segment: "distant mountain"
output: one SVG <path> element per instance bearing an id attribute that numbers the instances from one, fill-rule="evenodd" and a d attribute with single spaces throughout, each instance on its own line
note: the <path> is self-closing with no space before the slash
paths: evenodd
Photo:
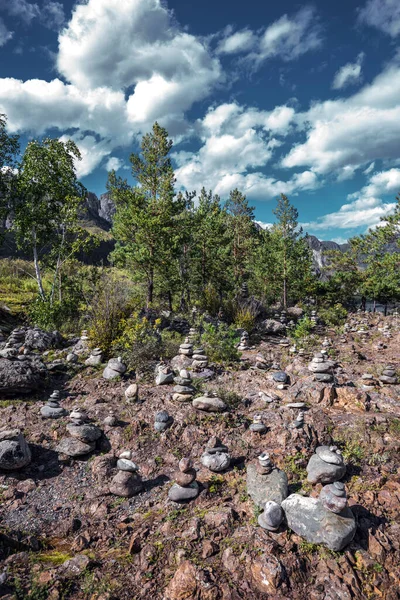
<path id="1" fill-rule="evenodd" d="M 312 252 L 313 257 L 314 269 L 317 275 L 321 276 L 323 269 L 327 266 L 328 262 L 324 252 L 328 250 L 335 250 L 337 251 L 346 252 L 349 247 L 349 243 L 342 244 L 338 244 L 333 241 L 321 241 L 316 237 L 312 235 L 307 235 L 306 239 Z"/>

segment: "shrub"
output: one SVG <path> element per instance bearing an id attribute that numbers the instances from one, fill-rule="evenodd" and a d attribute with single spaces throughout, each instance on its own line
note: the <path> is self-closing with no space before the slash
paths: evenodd
<path id="1" fill-rule="evenodd" d="M 348 314 L 346 309 L 339 302 L 332 307 L 324 309 L 320 309 L 319 314 L 320 318 L 323 320 L 326 325 L 331 326 L 338 326 L 343 325 L 347 318 Z"/>
<path id="2" fill-rule="evenodd" d="M 257 315 L 252 306 L 243 306 L 236 309 L 235 314 L 235 322 L 236 326 L 245 330 L 250 333 L 254 328 Z"/>
<path id="3" fill-rule="evenodd" d="M 303 340 L 308 337 L 311 333 L 313 326 L 311 319 L 306 316 L 299 320 L 296 326 L 291 333 L 290 337 L 297 341 Z"/>
<path id="4" fill-rule="evenodd" d="M 207 353 L 210 360 L 217 363 L 234 363 L 238 361 L 240 357 L 240 355 L 237 349 L 237 345 L 239 342 L 239 337 L 236 332 L 235 329 L 222 323 L 217 327 L 211 324 L 203 323 L 204 331 L 201 337 L 201 341 L 204 345 Z"/>
<path id="5" fill-rule="evenodd" d="M 150 361 L 159 359 L 162 353 L 162 339 L 158 330 L 159 322 L 157 319 L 153 324 L 145 317 L 140 317 L 136 312 L 127 319 L 122 319 L 120 322 L 121 333 L 114 342 L 112 347 L 115 352 L 121 355 L 129 368 L 144 370 Z"/>

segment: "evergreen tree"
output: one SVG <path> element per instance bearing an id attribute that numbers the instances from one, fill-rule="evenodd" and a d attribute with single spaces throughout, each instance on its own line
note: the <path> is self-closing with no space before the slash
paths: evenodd
<path id="1" fill-rule="evenodd" d="M 184 208 L 183 196 L 176 198 L 174 188 L 175 180 L 174 173 L 169 156 L 172 146 L 172 141 L 168 139 L 167 131 L 155 122 L 152 132 L 142 137 L 141 154 L 131 154 L 130 159 L 132 167 L 132 174 L 137 183 L 134 187 L 128 185 L 127 181 L 120 178 L 112 171 L 109 175 L 108 188 L 116 205 L 116 212 L 113 225 L 113 231 L 117 244 L 113 256 L 114 260 L 130 265 L 140 278 L 145 278 L 147 283 L 147 308 L 152 304 L 154 297 L 154 288 L 156 276 L 164 283 L 167 281 L 170 294 L 172 285 L 171 276 L 171 263 L 181 251 L 181 232 L 177 218 Z"/>
<path id="2" fill-rule="evenodd" d="M 230 192 L 230 196 L 225 205 L 228 217 L 228 230 L 231 237 L 231 247 L 233 266 L 234 287 L 238 287 L 247 274 L 248 276 L 250 259 L 254 250 L 257 236 L 257 231 L 254 222 L 254 207 L 249 206 L 246 196 L 241 193 L 237 188 Z"/>
<path id="3" fill-rule="evenodd" d="M 15 183 L 15 175 L 14 170 L 16 167 L 16 158 L 19 148 L 18 136 L 9 135 L 6 129 L 7 120 L 5 114 L 0 114 L 0 229 L 7 215 L 12 197 L 12 189 Z"/>

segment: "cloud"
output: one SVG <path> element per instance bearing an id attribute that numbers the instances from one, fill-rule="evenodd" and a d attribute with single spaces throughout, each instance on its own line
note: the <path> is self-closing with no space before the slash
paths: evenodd
<path id="1" fill-rule="evenodd" d="M 124 162 L 122 159 L 115 157 L 110 157 L 106 163 L 104 168 L 108 171 L 114 170 L 117 171 L 123 166 Z"/>
<path id="2" fill-rule="evenodd" d="M 287 168 L 308 167 L 320 174 L 336 173 L 337 176 L 347 176 L 359 168 L 377 159 L 389 160 L 398 158 L 398 140 L 400 136 L 400 66 L 392 64 L 388 66 L 374 81 L 349 98 L 323 102 L 313 104 L 308 111 L 296 115 L 295 122 L 307 135 L 306 141 L 295 145 L 283 159 L 281 165 Z"/>
<path id="3" fill-rule="evenodd" d="M 87 174 L 111 154 L 114 148 L 131 144 L 134 138 L 150 128 L 155 120 L 159 120 L 177 140 L 189 127 L 184 115 L 194 103 L 206 97 L 214 87 L 225 80 L 219 60 L 211 55 L 205 42 L 181 30 L 161 0 L 89 0 L 84 4 L 78 4 L 74 7 L 71 20 L 59 35 L 58 69 L 65 81 L 58 79 L 49 82 L 35 79 L 23 82 L 12 78 L 0 78 L 0 110 L 8 115 L 8 125 L 11 132 L 27 131 L 34 135 L 40 135 L 50 128 L 57 128 L 62 133 L 69 131 L 84 153 L 93 152 L 93 156 L 86 155 L 79 167 L 81 173 Z M 42 13 L 55 25 L 60 24 L 63 17 L 60 2 L 45 1 Z M 22 19 L 24 0 L 18 0 L 19 14 Z"/>
<path id="4" fill-rule="evenodd" d="M 235 54 L 247 51 L 254 47 L 257 42 L 257 38 L 256 34 L 252 31 L 248 29 L 244 29 L 229 35 L 223 39 L 220 43 L 217 48 L 217 54 Z"/>
<path id="5" fill-rule="evenodd" d="M 64 9 L 62 4 L 63 3 L 49 0 L 45 0 L 41 14 L 41 21 L 43 25 L 50 29 L 58 31 L 64 23 L 65 19 Z"/>
<path id="6" fill-rule="evenodd" d="M 314 222 L 303 224 L 303 227 L 312 230 L 320 230 L 333 228 L 344 229 L 350 229 L 362 227 L 370 228 L 378 226 L 381 222 L 380 219 L 390 213 L 395 209 L 396 203 L 386 203 L 382 200 L 381 196 L 392 194 L 396 194 L 400 188 L 400 169 L 393 168 L 387 171 L 383 171 L 376 173 L 371 176 L 367 185 L 357 192 L 349 195 L 348 198 L 349 202 L 341 206 L 340 210 L 336 212 L 327 214 Z"/>
<path id="7" fill-rule="evenodd" d="M 197 152 L 176 152 L 173 156 L 178 166 L 176 171 L 177 183 L 182 189 L 199 189 L 204 186 L 223 196 L 227 196 L 230 190 L 237 187 L 251 198 L 255 199 L 268 200 L 282 193 L 295 193 L 300 190 L 314 190 L 320 185 L 316 175 L 310 171 L 294 174 L 287 182 L 265 175 L 262 170 L 271 159 L 275 150 L 283 143 L 280 138 L 287 136 L 291 130 L 291 122 L 294 116 L 294 110 L 286 106 L 278 106 L 272 111 L 261 111 L 253 107 L 242 106 L 237 103 L 229 103 L 210 108 L 204 118 L 196 123 L 196 128 L 201 144 Z"/>
<path id="8" fill-rule="evenodd" d="M 22 20 L 25 24 L 30 24 L 32 20 L 40 15 L 40 11 L 39 7 L 37 3 L 31 3 L 26 0 L 0 0 L 0 8 L 4 10 L 9 16 L 15 17 Z"/>
<path id="9" fill-rule="evenodd" d="M 396 0 L 368 0 L 365 6 L 358 12 L 358 21 L 363 24 L 376 28 L 393 38 L 395 38 L 400 35 L 400 3 Z"/>
<path id="10" fill-rule="evenodd" d="M 362 63 L 364 59 L 365 55 L 362 51 L 358 56 L 355 63 L 348 63 L 342 67 L 336 72 L 332 85 L 332 89 L 341 89 L 350 85 L 353 85 L 361 81 L 362 77 Z"/>
<path id="11" fill-rule="evenodd" d="M 0 17 L 0 47 L 4 46 L 13 36 L 13 32 L 9 31 L 6 26 L 3 20 Z"/>

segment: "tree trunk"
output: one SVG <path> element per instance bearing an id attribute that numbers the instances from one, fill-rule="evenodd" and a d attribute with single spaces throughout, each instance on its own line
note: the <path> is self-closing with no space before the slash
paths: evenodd
<path id="1" fill-rule="evenodd" d="M 148 281 L 147 300 L 146 305 L 146 307 L 148 310 L 153 302 L 154 284 L 154 275 L 153 270 L 151 270 Z"/>
<path id="2" fill-rule="evenodd" d="M 36 243 L 36 234 L 34 230 L 33 231 L 33 237 L 34 241 L 33 246 L 34 268 L 35 268 L 36 279 L 38 286 L 40 297 L 41 297 L 44 302 L 45 300 L 45 295 L 43 287 L 42 278 L 39 264 L 37 248 Z"/>
<path id="3" fill-rule="evenodd" d="M 173 309 L 172 306 L 172 295 L 171 290 L 168 290 L 167 294 L 168 300 L 168 308 L 171 313 Z"/>

